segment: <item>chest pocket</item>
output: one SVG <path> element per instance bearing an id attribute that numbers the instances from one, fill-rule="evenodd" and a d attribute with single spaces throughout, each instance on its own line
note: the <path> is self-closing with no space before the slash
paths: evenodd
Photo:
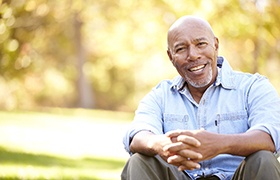
<path id="1" fill-rule="evenodd" d="M 187 129 L 188 127 L 188 123 L 189 119 L 188 115 L 169 114 L 164 114 L 164 118 L 163 123 L 164 133 L 169 132 L 167 131 L 182 129 Z"/>
<path id="2" fill-rule="evenodd" d="M 238 112 L 221 114 L 217 114 L 216 119 L 216 124 L 218 128 L 218 133 L 225 134 L 243 133 L 244 132 L 249 128 L 247 121 L 248 120 L 248 116 L 246 111 L 241 111 L 243 112 Z"/>

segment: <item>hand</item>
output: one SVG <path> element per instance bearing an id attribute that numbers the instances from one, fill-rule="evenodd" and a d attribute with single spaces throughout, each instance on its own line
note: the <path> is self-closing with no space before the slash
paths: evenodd
<path id="1" fill-rule="evenodd" d="M 187 169 L 191 170 L 193 169 L 200 168 L 200 166 L 198 162 L 201 160 L 202 156 L 201 154 L 193 150 L 201 146 L 201 144 L 196 138 L 189 136 L 184 135 L 180 135 L 182 131 L 173 131 L 166 134 L 167 137 L 171 138 L 172 144 L 168 144 L 163 147 L 164 152 L 169 152 L 169 154 L 171 154 L 167 160 L 167 162 L 174 165 L 179 167 L 179 170 L 183 170 Z"/>
<path id="2" fill-rule="evenodd" d="M 168 137 L 164 135 L 152 135 L 154 136 L 150 136 L 147 144 L 148 148 L 153 150 L 155 155 L 156 154 L 157 154 L 162 157 L 161 158 L 167 162 L 167 159 L 171 156 L 175 154 L 173 153 L 168 151 L 164 151 L 163 148 L 164 147 L 167 145 L 173 144 L 172 143 L 171 138 Z"/>
<path id="3" fill-rule="evenodd" d="M 219 154 L 219 148 L 217 145 L 217 140 L 218 134 L 208 132 L 204 130 L 191 131 L 181 130 L 169 132 L 165 135 L 170 137 L 174 143 L 165 146 L 164 149 L 166 151 L 175 153 L 177 155 L 170 156 L 167 160 L 168 163 L 179 166 L 179 170 L 199 168 L 200 167 L 198 163 L 200 161 L 212 158 Z"/>
<path id="4" fill-rule="evenodd" d="M 140 153 L 144 154 L 148 156 L 152 156 L 159 155 L 166 161 L 167 161 L 167 158 L 174 154 L 169 153 L 171 152 L 163 151 L 163 147 L 167 145 L 172 143 L 171 138 L 167 137 L 166 135 L 160 134 L 157 135 L 149 131 L 141 131 L 134 135 L 134 136 L 130 144 L 130 149 L 132 153 Z"/>

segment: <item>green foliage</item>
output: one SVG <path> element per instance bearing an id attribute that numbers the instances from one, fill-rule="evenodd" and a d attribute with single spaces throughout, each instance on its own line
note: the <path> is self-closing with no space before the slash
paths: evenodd
<path id="1" fill-rule="evenodd" d="M 0 87 L 2 91 L 0 109 L 33 109 L 37 107 L 73 107 L 82 106 L 79 102 L 83 98 L 95 104 L 95 108 L 102 109 L 133 111 L 142 97 L 162 79 L 171 78 L 177 74 L 168 59 L 166 52 L 166 32 L 175 19 L 186 14 L 195 14 L 208 19 L 220 41 L 220 54 L 225 55 L 235 69 L 251 72 L 259 72 L 269 77 L 275 86 L 280 90 L 279 74 L 280 40 L 280 23 L 278 19 L 280 14 L 279 1 L 271 0 L 258 0 L 254 1 L 236 0 L 225 1 L 205 0 L 177 0 L 176 2 L 169 0 L 132 1 L 128 0 L 100 0 L 75 1 L 69 0 L 10 0 L 0 2 Z"/>

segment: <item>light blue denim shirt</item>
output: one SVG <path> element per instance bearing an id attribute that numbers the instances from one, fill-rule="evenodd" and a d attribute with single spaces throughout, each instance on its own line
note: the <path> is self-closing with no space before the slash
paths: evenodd
<path id="1" fill-rule="evenodd" d="M 149 93 L 142 99 L 136 112 L 134 119 L 123 140 L 126 149 L 130 154 L 129 145 L 130 141 L 135 134 L 142 130 L 148 130 L 156 134 L 164 134 L 169 131 L 178 129 L 193 130 L 197 130 L 203 128 L 208 131 L 223 134 L 231 134 L 242 133 L 253 130 L 261 130 L 270 134 L 275 144 L 277 152 L 280 148 L 280 99 L 278 93 L 266 77 L 256 74 L 252 74 L 233 71 L 229 64 L 223 57 L 218 57 L 218 75 L 214 84 L 207 89 L 200 100 L 199 104 L 195 102 L 187 88 L 183 79 L 179 76 L 171 80 L 165 80 L 160 83 Z M 200 162 L 201 168 L 197 170 L 189 171 L 185 171 L 194 179 L 199 176 L 216 175 L 223 180 L 227 180 L 231 178 L 244 157 L 230 155 L 228 154 L 221 154 L 212 159 Z"/>

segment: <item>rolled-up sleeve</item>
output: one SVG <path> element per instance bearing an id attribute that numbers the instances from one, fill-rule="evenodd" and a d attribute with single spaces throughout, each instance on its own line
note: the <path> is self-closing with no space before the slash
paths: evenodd
<path id="1" fill-rule="evenodd" d="M 275 145 L 276 151 L 280 151 L 280 100 L 279 96 L 277 92 L 270 82 L 266 78 L 260 77 L 252 86 L 250 91 L 248 95 L 249 120 L 248 120 L 250 128 L 248 131 L 255 130 L 260 130 L 270 134 L 273 141 Z"/>
<path id="2" fill-rule="evenodd" d="M 159 85 L 156 87 L 141 100 L 139 105 L 135 113 L 135 116 L 133 121 L 126 132 L 123 138 L 123 143 L 126 151 L 131 154 L 129 146 L 131 141 L 135 134 L 141 131 L 146 130 L 144 131 L 149 131 L 155 134 L 162 134 L 162 123 L 161 102 L 161 97 L 159 96 L 160 90 L 161 92 Z"/>

